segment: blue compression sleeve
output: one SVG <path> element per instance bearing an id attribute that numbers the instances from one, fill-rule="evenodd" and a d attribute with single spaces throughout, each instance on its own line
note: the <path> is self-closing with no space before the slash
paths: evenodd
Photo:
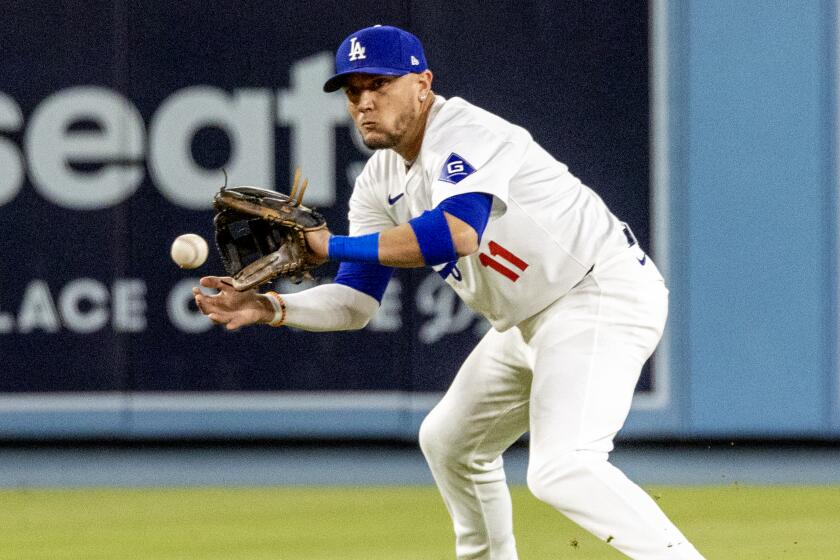
<path id="1" fill-rule="evenodd" d="M 339 267 L 334 283 L 341 284 L 353 288 L 370 296 L 381 302 L 382 298 L 393 273 L 393 268 L 383 266 L 379 264 L 369 263 L 358 263 L 342 262 Z"/>
<path id="2" fill-rule="evenodd" d="M 380 233 L 375 233 L 354 237 L 346 236 L 334 235 L 329 239 L 328 254 L 328 259 L 347 262 L 368 263 L 379 263 L 379 257 L 378 253 L 379 237 Z"/>
<path id="3" fill-rule="evenodd" d="M 458 218 L 468 224 L 476 231 L 479 243 L 488 222 L 491 210 L 493 200 L 493 196 L 489 194 L 480 192 L 471 192 L 453 196 L 446 199 L 439 204 L 438 207 L 453 216 Z"/>
<path id="4" fill-rule="evenodd" d="M 426 265 L 436 265 L 449 262 L 458 258 L 456 253 L 448 224 L 442 210 L 438 207 L 424 213 L 408 222 L 415 234 L 423 258 Z"/>

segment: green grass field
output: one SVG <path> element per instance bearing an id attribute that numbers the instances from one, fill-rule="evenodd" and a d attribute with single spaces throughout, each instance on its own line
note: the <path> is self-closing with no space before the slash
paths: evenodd
<path id="1" fill-rule="evenodd" d="M 265 488 L 111 489 L 36 489 L 0 490 L 0 560 L 131 559 L 433 560 L 453 559 L 451 530 L 448 517 L 434 487 L 382 488 Z M 756 487 L 732 485 L 724 487 L 651 487 L 647 489 L 709 559 L 840 559 L 840 487 Z M 614 559 L 623 557 L 532 497 L 525 488 L 514 488 L 515 521 L 521 560 Z"/>

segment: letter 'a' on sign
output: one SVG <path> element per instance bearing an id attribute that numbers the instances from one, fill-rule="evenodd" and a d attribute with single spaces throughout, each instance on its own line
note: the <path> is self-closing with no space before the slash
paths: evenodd
<path id="1" fill-rule="evenodd" d="M 439 180 L 455 184 L 462 180 L 474 172 L 475 168 L 467 162 L 464 158 L 453 152 L 447 159 L 442 168 Z"/>

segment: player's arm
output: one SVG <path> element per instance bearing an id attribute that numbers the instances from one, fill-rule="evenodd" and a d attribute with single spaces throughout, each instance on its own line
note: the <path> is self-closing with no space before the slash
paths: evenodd
<path id="1" fill-rule="evenodd" d="M 194 297 L 198 308 L 213 321 L 231 330 L 253 324 L 271 324 L 275 326 L 288 326 L 310 331 L 337 331 L 362 329 L 376 313 L 393 269 L 374 265 L 342 264 L 334 283 L 318 286 L 296 293 L 279 295 L 273 292 L 261 295 L 255 290 L 240 292 L 234 289 L 229 277 L 205 277 L 200 280 L 201 287 L 219 290 L 214 294 L 206 294 L 198 288 L 193 289 Z"/>
<path id="2" fill-rule="evenodd" d="M 373 263 L 349 263 L 342 262 L 333 283 L 318 286 L 292 294 L 260 294 L 255 290 L 237 293 L 228 277 L 204 277 L 200 282 L 202 287 L 218 290 L 214 295 L 205 293 L 194 287 L 194 296 L 199 309 L 212 320 L 230 330 L 253 324 L 265 323 L 277 326 L 283 325 L 310 331 L 331 331 L 354 330 L 363 328 L 375 314 L 393 272 L 392 268 Z M 358 234 L 386 230 L 393 225 L 389 217 L 370 203 L 365 177 L 360 177 L 350 201 L 350 230 Z"/>
<path id="3" fill-rule="evenodd" d="M 265 323 L 277 326 L 284 325 L 311 331 L 333 331 L 362 329 L 376 312 L 395 267 L 417 267 L 447 263 L 476 251 L 490 213 L 493 196 L 482 193 L 466 193 L 446 199 L 434 209 L 409 222 L 377 232 L 358 236 L 331 236 L 326 229 L 307 234 L 307 241 L 317 255 L 343 261 L 334 282 L 292 294 L 259 294 L 254 290 L 237 292 L 227 277 L 207 277 L 200 279 L 201 286 L 219 290 L 215 295 L 204 294 L 196 287 L 193 291 L 197 307 L 213 321 L 231 330 L 257 323 Z"/>
<path id="4" fill-rule="evenodd" d="M 307 235 L 307 241 L 316 255 L 325 260 L 331 259 L 346 262 L 379 264 L 389 267 L 410 268 L 442 264 L 473 253 L 478 249 L 480 239 L 489 218 L 493 197 L 487 193 L 472 192 L 454 196 L 442 201 L 437 207 L 406 223 L 379 232 L 357 236 L 337 236 L 325 231 L 317 231 Z"/>
<path id="5" fill-rule="evenodd" d="M 415 230 L 416 224 L 402 224 L 383 232 L 380 236 L 378 248 L 378 261 L 392 267 L 409 268 L 421 267 L 427 264 L 440 264 L 436 262 L 427 263 L 423 253 L 423 249 L 417 237 L 424 234 Z M 474 228 L 462 220 L 444 211 L 443 216 L 444 220 L 437 223 L 432 222 L 428 235 L 437 235 L 438 231 L 443 232 L 444 256 L 446 263 L 454 259 L 453 255 L 459 257 L 474 253 L 478 248 L 479 238 Z M 448 239 L 444 238 L 448 232 Z M 448 245 L 451 244 L 451 252 Z"/>

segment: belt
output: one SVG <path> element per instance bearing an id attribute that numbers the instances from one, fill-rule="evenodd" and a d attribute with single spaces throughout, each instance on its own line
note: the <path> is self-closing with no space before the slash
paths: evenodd
<path id="1" fill-rule="evenodd" d="M 622 230 L 627 240 L 628 244 L 628 248 L 638 244 L 636 237 L 631 229 L 628 224 L 622 222 Z"/>
<path id="2" fill-rule="evenodd" d="M 627 247 L 630 248 L 638 244 L 636 237 L 629 225 L 624 222 L 621 222 L 622 227 L 622 231 L 626 238 L 628 244 Z M 591 273 L 594 269 L 595 265 L 593 264 L 588 271 L 584 274 L 584 278 Z"/>

